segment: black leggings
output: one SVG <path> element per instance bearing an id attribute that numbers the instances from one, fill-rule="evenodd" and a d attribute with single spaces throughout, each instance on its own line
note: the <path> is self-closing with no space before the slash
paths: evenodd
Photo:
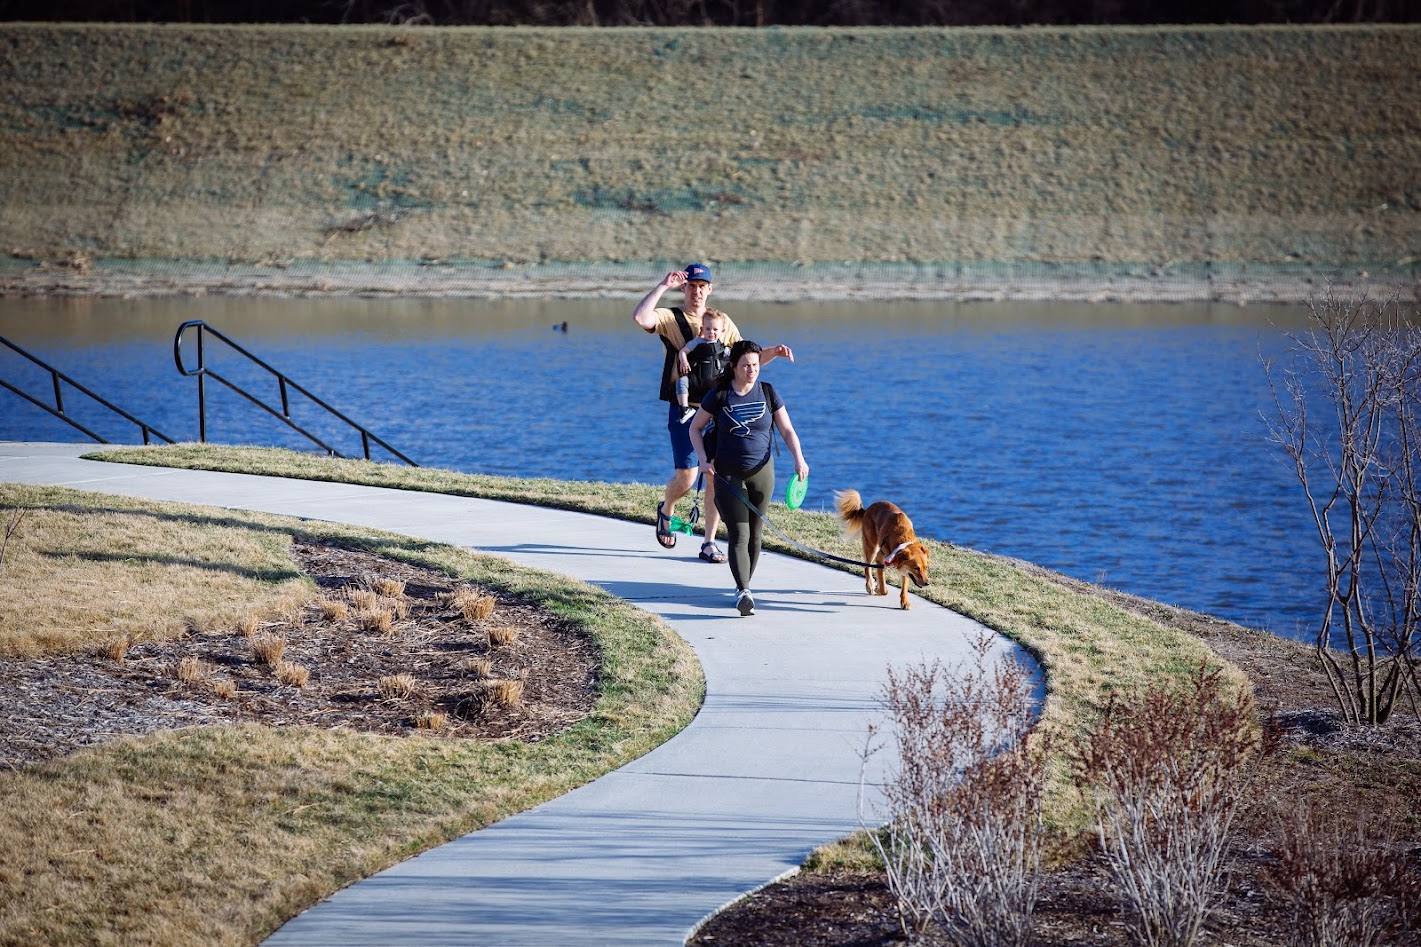
<path id="1" fill-rule="evenodd" d="M 738 591 L 748 588 L 760 555 L 763 521 L 755 510 L 764 510 L 773 492 L 775 478 L 773 457 L 751 471 L 717 470 L 719 476 L 730 483 L 717 482 L 714 497 L 716 506 L 727 529 L 728 537 L 728 561 Z M 747 498 L 756 509 L 749 509 L 739 496 Z"/>

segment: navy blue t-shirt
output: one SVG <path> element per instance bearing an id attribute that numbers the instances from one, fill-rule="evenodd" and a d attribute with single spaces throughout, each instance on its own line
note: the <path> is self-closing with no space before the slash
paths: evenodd
<path id="1" fill-rule="evenodd" d="M 716 445 L 714 457 L 717 469 L 751 470 L 763 464 L 770 456 L 773 413 L 785 405 L 772 386 L 757 381 L 745 395 L 738 395 L 730 387 L 713 389 L 700 404 L 714 418 Z"/>

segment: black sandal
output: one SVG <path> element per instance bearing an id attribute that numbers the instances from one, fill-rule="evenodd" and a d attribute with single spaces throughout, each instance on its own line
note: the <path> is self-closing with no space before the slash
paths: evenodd
<path id="1" fill-rule="evenodd" d="M 657 504 L 656 538 L 659 544 L 664 548 L 670 549 L 675 547 L 677 540 L 675 533 L 671 529 L 670 519 L 663 511 L 664 501 Z"/>
<path id="2" fill-rule="evenodd" d="M 724 563 L 726 560 L 724 553 L 717 547 L 714 541 L 708 540 L 702 544 L 699 554 L 699 558 L 705 561 L 713 563 Z"/>

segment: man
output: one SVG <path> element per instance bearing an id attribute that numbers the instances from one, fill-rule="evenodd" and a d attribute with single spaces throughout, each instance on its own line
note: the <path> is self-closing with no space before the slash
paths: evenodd
<path id="1" fill-rule="evenodd" d="M 674 393 L 676 373 L 680 371 L 677 354 L 699 332 L 707 301 L 713 289 L 711 269 L 705 263 L 692 263 L 685 270 L 668 273 L 638 304 L 633 313 L 634 322 L 647 332 L 658 335 L 666 348 L 659 397 L 668 403 L 668 429 L 672 448 L 674 471 L 665 488 L 663 500 L 657 506 L 656 540 L 665 548 L 675 547 L 677 537 L 670 527 L 675 504 L 692 489 L 700 464 L 691 442 L 688 422 L 684 421 Z M 700 548 L 699 557 L 707 562 L 722 563 L 726 558 L 715 542 L 720 516 L 714 503 L 714 484 L 707 481 L 704 527 L 705 541 Z M 762 349 L 761 365 L 782 356 L 794 361 L 789 346 L 779 345 Z M 659 308 L 658 304 L 665 291 L 681 289 L 685 301 L 683 307 Z M 732 319 L 726 316 L 720 339 L 728 346 L 742 338 Z M 678 309 L 687 325 L 684 330 L 677 316 Z"/>

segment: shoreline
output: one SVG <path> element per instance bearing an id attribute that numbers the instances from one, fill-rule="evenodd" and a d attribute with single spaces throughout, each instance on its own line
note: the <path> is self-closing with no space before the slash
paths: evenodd
<path id="1" fill-rule="evenodd" d="M 884 301 L 1154 303 L 1300 304 L 1330 287 L 1376 298 L 1421 302 L 1421 264 L 1325 267 L 1298 265 L 1211 264 L 1079 264 L 715 263 L 719 298 L 771 302 L 850 300 Z M 664 260 L 611 263 L 414 260 L 375 262 L 342 260 L 251 263 L 185 260 L 95 260 L 35 261 L 0 257 L 0 297 L 68 297 L 139 298 L 220 296 L 280 298 L 396 297 L 512 299 L 521 298 L 639 298 L 668 270 L 684 264 Z"/>

